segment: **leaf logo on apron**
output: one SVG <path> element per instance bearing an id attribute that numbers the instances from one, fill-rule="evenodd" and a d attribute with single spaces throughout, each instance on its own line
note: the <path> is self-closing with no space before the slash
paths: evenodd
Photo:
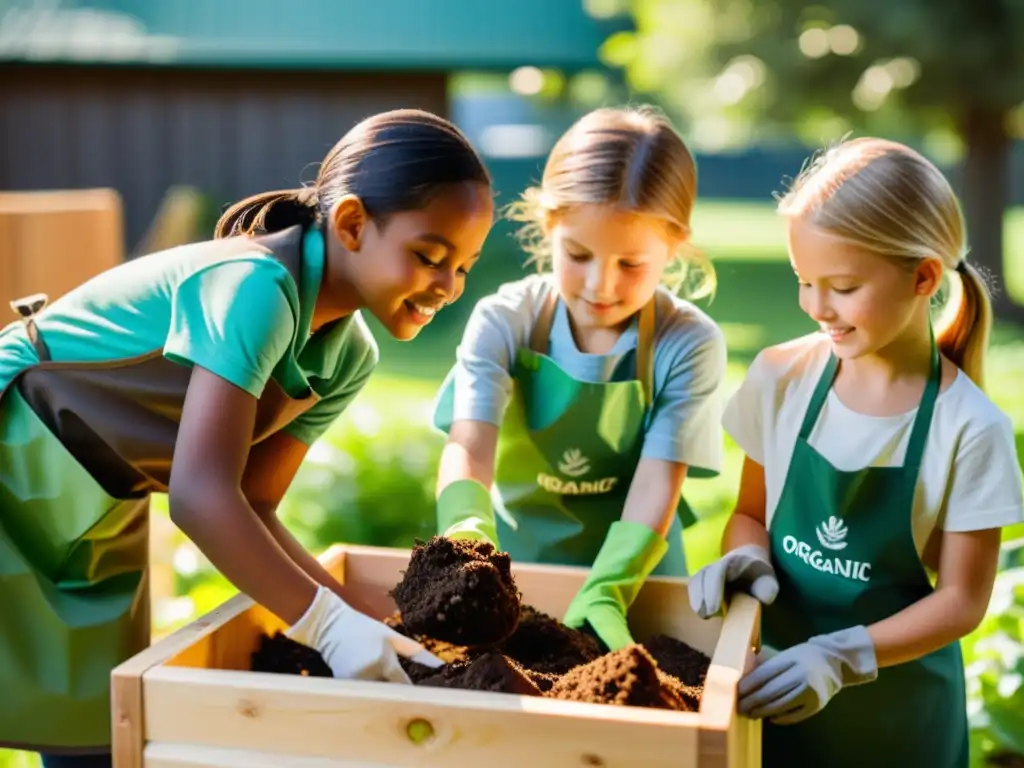
<path id="1" fill-rule="evenodd" d="M 844 549 L 847 545 L 845 538 L 848 530 L 843 521 L 834 516 L 830 516 L 827 522 L 823 522 L 819 527 L 815 529 L 819 541 L 824 547 L 834 550 L 839 550 Z"/>
<path id="2" fill-rule="evenodd" d="M 797 538 L 794 534 L 786 534 L 783 539 L 783 549 L 786 554 L 794 555 L 819 572 L 834 575 L 861 582 L 870 582 L 870 563 L 830 555 Z M 819 543 L 825 550 L 838 551 L 846 548 L 848 544 L 846 538 L 849 530 L 842 519 L 831 514 L 828 519 L 814 528 Z"/>
<path id="3" fill-rule="evenodd" d="M 574 478 L 579 477 L 587 473 L 590 469 L 589 460 L 584 456 L 579 448 L 574 448 L 566 450 L 563 454 L 561 462 L 559 462 L 558 467 L 559 471 L 563 474 Z"/>
<path id="4" fill-rule="evenodd" d="M 587 474 L 591 469 L 590 461 L 579 448 L 570 448 L 563 452 L 560 460 L 557 464 L 558 471 L 563 475 L 571 479 L 566 480 L 544 472 L 539 472 L 537 476 L 537 484 L 549 492 L 565 495 L 587 495 L 608 493 L 615 487 L 619 478 L 615 476 L 608 477 L 592 481 L 577 481 L 577 479 Z"/>

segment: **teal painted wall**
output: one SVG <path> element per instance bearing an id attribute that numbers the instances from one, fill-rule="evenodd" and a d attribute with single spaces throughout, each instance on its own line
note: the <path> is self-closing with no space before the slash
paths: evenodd
<path id="1" fill-rule="evenodd" d="M 175 66 L 340 68 L 347 69 L 507 69 L 528 64 L 573 70 L 599 66 L 598 47 L 620 23 L 593 20 L 584 10 L 583 0 L 297 0 L 45 0 L 0 0 L 0 60 L 40 61 L 125 62 Z"/>

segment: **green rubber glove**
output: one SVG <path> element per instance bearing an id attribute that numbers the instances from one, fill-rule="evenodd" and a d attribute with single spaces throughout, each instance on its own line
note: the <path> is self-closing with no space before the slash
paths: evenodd
<path id="1" fill-rule="evenodd" d="M 668 543 L 644 524 L 620 520 L 613 523 L 593 564 L 588 578 L 571 603 L 563 618 L 564 625 L 578 629 L 587 622 L 604 644 L 613 652 L 634 642 L 627 625 L 627 611 L 646 579 L 667 552 Z"/>
<path id="2" fill-rule="evenodd" d="M 436 506 L 437 528 L 443 537 L 468 539 L 488 542 L 498 549 L 499 545 L 490 493 L 481 483 L 467 478 L 450 483 L 442 491 L 437 500 Z"/>

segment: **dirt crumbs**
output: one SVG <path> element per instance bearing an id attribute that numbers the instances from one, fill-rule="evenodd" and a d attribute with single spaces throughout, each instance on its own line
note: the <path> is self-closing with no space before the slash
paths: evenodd
<path id="1" fill-rule="evenodd" d="M 260 635 L 258 648 L 251 656 L 251 671 L 278 673 L 318 677 L 333 677 L 332 671 L 317 651 L 288 637 L 277 631 L 273 636 Z"/>
<path id="2" fill-rule="evenodd" d="M 711 661 L 709 657 L 685 643 L 665 635 L 658 635 L 644 642 L 644 647 L 662 671 L 677 679 L 686 686 L 703 686 Z"/>
<path id="3" fill-rule="evenodd" d="M 688 708 L 680 700 L 672 688 L 664 685 L 655 661 L 641 645 L 635 644 L 607 654 L 587 664 L 574 669 L 559 679 L 546 695 L 550 697 L 565 700 L 603 704 L 683 710 Z"/>
<path id="4" fill-rule="evenodd" d="M 471 661 L 448 665 L 435 674 L 417 681 L 420 685 L 536 696 L 542 695 L 542 691 L 521 666 L 511 659 L 496 652 L 488 652 Z"/>
<path id="5" fill-rule="evenodd" d="M 405 628 L 415 636 L 422 635 L 456 645 L 467 646 L 493 645 L 509 637 L 515 631 L 520 615 L 520 596 L 511 572 L 511 561 L 507 553 L 496 551 L 489 543 L 450 539 L 437 536 L 414 548 L 408 567 L 402 579 L 391 592 L 399 611 Z"/>
<path id="6" fill-rule="evenodd" d="M 557 675 L 565 674 L 575 667 L 592 661 L 602 655 L 602 650 L 597 640 L 589 635 L 563 625 L 552 617 L 529 606 L 522 606 L 518 627 L 513 634 L 498 647 L 500 651 L 532 671 Z"/>
<path id="7" fill-rule="evenodd" d="M 400 615 L 397 613 L 385 619 L 384 623 L 396 631 L 419 642 L 428 651 L 447 663 L 451 663 L 469 660 L 473 655 L 471 649 L 465 646 L 456 645 L 424 635 L 420 635 L 410 632 L 401 620 Z"/>

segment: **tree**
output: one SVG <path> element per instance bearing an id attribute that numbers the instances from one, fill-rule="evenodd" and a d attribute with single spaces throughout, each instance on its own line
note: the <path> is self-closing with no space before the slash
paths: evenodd
<path id="1" fill-rule="evenodd" d="M 1023 0 L 830 0 L 817 6 L 789 0 L 589 0 L 589 5 L 608 12 L 618 3 L 627 3 L 636 23 L 636 31 L 618 33 L 607 41 L 604 52 L 609 63 L 623 67 L 634 90 L 658 94 L 668 107 L 677 109 L 697 139 L 716 146 L 797 135 L 812 144 L 834 141 L 850 130 L 897 136 L 948 135 L 964 149 L 957 179 L 967 219 L 972 261 L 992 278 L 997 315 L 1024 322 L 1024 311 L 1003 289 L 1003 216 L 1008 205 L 1012 132 L 1024 133 L 1024 6 Z"/>

